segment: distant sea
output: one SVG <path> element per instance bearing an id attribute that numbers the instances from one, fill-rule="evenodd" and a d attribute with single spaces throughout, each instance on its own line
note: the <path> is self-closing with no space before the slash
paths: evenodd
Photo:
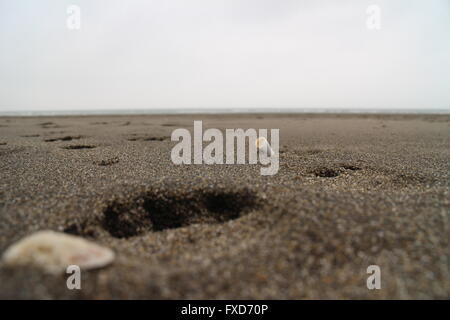
<path id="1" fill-rule="evenodd" d="M 153 114 L 157 115 L 166 114 L 227 114 L 270 113 L 289 114 L 293 113 L 346 114 L 450 114 L 450 109 L 385 109 L 346 108 L 342 109 L 334 108 L 235 108 L 223 109 L 213 108 L 209 109 L 205 108 L 193 109 L 183 108 L 177 109 L 171 108 L 169 109 L 115 109 L 69 110 L 13 111 L 0 111 L 0 116 L 58 116 L 81 115 L 128 115 Z"/>

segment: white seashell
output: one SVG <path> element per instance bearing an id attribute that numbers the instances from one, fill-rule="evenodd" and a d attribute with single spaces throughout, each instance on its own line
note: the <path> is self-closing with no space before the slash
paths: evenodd
<path id="1" fill-rule="evenodd" d="M 3 264 L 11 266 L 24 265 L 32 265 L 50 273 L 63 273 L 69 265 L 76 265 L 85 270 L 103 267 L 111 263 L 114 259 L 114 252 L 110 249 L 96 244 L 79 237 L 57 232 L 45 230 L 37 232 L 24 238 L 11 246 L 5 251 L 2 257 Z"/>
<path id="2" fill-rule="evenodd" d="M 271 157 L 274 153 L 267 140 L 265 137 L 260 137 L 255 141 L 256 147 L 270 157 L 270 155 Z"/>

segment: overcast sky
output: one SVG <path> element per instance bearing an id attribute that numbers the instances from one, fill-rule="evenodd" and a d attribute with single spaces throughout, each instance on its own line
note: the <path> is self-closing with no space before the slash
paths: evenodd
<path id="1" fill-rule="evenodd" d="M 161 0 L 157 1 L 141 0 L 0 0 L 0 111 L 39 110 L 66 110 L 128 108 L 276 108 L 280 107 L 321 108 L 450 108 L 450 0 L 322 0 Z M 381 8 L 381 30 L 371 30 L 366 27 L 367 7 L 373 3 Z M 73 3 L 81 8 L 81 28 L 73 31 L 67 27 L 67 7 Z"/>

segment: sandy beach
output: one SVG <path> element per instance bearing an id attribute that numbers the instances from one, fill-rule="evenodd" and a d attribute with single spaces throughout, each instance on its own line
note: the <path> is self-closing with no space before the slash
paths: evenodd
<path id="1" fill-rule="evenodd" d="M 82 272 L 82 290 L 67 290 L 65 276 L 48 275 L 32 267 L 7 267 L 0 264 L 0 299 L 356 299 L 450 299 L 449 269 L 450 163 L 450 115 L 229 114 L 225 115 L 144 115 L 122 116 L 0 117 L 0 254 L 20 238 L 39 230 L 53 230 L 77 235 L 113 249 L 117 257 L 113 264 L 102 269 Z M 275 176 L 260 176 L 260 165 L 174 165 L 169 157 L 172 148 L 171 133 L 177 128 L 193 129 L 193 120 L 202 120 L 204 128 L 280 128 L 280 168 Z M 368 290 L 366 285 L 368 265 L 380 265 L 383 287 L 379 290 Z"/>

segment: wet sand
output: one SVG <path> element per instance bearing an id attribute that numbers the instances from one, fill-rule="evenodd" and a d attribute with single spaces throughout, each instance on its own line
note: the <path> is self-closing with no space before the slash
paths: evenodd
<path id="1" fill-rule="evenodd" d="M 69 291 L 66 286 L 66 276 L 49 276 L 32 267 L 0 267 L 0 298 L 66 299 L 261 299 L 450 299 L 449 265 L 450 165 L 450 115 L 262 115 L 217 115 L 42 117 L 0 117 L 0 253 L 17 240 L 37 230 L 49 229 L 75 234 L 112 248 L 117 256 L 113 265 L 100 270 L 82 272 L 82 290 Z M 176 143 L 170 141 L 171 132 L 178 127 L 192 129 L 194 120 L 203 120 L 203 128 L 280 128 L 280 170 L 276 176 L 260 176 L 259 165 L 173 165 L 169 152 Z M 366 285 L 368 265 L 380 265 L 382 280 L 380 290 L 368 290 Z"/>

